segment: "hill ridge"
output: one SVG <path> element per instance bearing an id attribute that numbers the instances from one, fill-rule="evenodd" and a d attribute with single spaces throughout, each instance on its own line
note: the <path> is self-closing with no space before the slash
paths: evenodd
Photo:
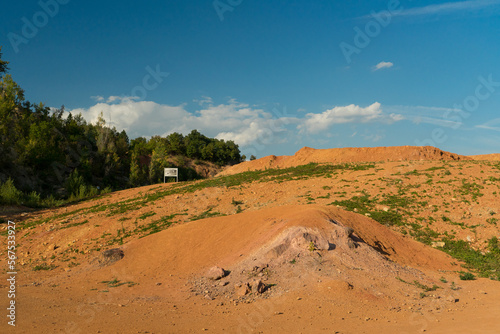
<path id="1" fill-rule="evenodd" d="M 272 155 L 251 161 L 247 161 L 227 168 L 217 175 L 231 175 L 247 171 L 260 170 L 268 168 L 285 168 L 312 163 L 332 163 L 336 164 L 345 163 L 368 162 L 389 161 L 418 161 L 427 160 L 431 161 L 446 160 L 456 161 L 465 160 L 472 160 L 473 158 L 445 151 L 435 147 L 429 146 L 392 146 L 388 147 L 355 147 L 320 149 L 316 149 L 309 147 L 304 147 L 299 150 L 292 156 L 278 156 Z"/>

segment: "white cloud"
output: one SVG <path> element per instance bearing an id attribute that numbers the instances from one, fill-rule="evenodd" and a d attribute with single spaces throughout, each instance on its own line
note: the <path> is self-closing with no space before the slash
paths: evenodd
<path id="1" fill-rule="evenodd" d="M 202 98 L 200 99 L 196 99 L 192 101 L 202 106 L 205 105 L 212 105 L 213 103 L 213 99 L 210 97 L 206 96 L 202 96 Z"/>
<path id="2" fill-rule="evenodd" d="M 418 125 L 422 123 L 431 124 L 443 127 L 447 127 L 457 129 L 463 125 L 463 117 L 460 115 L 463 113 L 460 109 L 428 106 L 400 106 L 384 106 L 386 112 L 391 112 L 397 114 L 401 121 L 403 119 L 409 120 Z"/>
<path id="3" fill-rule="evenodd" d="M 226 140 L 233 140 L 242 147 L 265 145 L 296 141 L 304 133 L 312 135 L 327 130 L 336 124 L 378 122 L 390 124 L 407 118 L 395 111 L 388 113 L 383 112 L 381 104 L 377 102 L 364 108 L 357 105 L 337 106 L 319 113 L 301 113 L 296 116 L 292 116 L 287 113 L 285 108 L 281 110 L 273 109 L 271 113 L 231 98 L 225 103 L 214 105 L 212 98 L 206 97 L 197 102 L 201 102 L 201 109 L 194 112 L 187 111 L 185 104 L 175 106 L 160 104 L 150 101 L 136 101 L 132 98 L 112 96 L 108 98 L 97 99 L 101 101 L 90 107 L 70 110 L 74 114 L 81 113 L 87 121 L 95 122 L 101 114 L 109 125 L 116 127 L 118 131 L 125 130 L 131 139 L 141 136 L 148 137 L 155 135 L 165 136 L 173 132 L 177 132 L 187 135 L 191 130 L 196 129 L 208 136 Z M 379 140 L 376 136 L 371 140 Z"/>
<path id="4" fill-rule="evenodd" d="M 372 68 L 373 71 L 377 71 L 381 69 L 391 68 L 394 64 L 391 62 L 385 62 L 383 61 L 379 63 Z"/>
<path id="5" fill-rule="evenodd" d="M 205 97 L 200 101 L 204 108 L 193 113 L 189 112 L 185 109 L 186 105 L 172 106 L 160 104 L 150 101 L 136 101 L 132 98 L 112 96 L 106 99 L 98 99 L 105 102 L 98 103 L 88 109 L 83 108 L 70 110 L 72 114 L 80 113 L 87 121 L 96 122 L 101 113 L 108 124 L 115 127 L 120 131 L 125 130 L 131 139 L 141 136 L 149 137 L 153 135 L 167 135 L 173 132 L 188 134 L 191 130 L 196 129 L 208 136 L 228 140 L 233 140 L 241 146 L 251 145 L 253 141 L 258 140 L 263 141 L 282 132 L 286 131 L 284 126 L 296 122 L 293 117 L 287 117 L 286 113 L 277 118 L 261 109 L 251 107 L 247 104 L 231 99 L 226 104 L 212 105 L 213 101 L 210 97 Z"/>
<path id="6" fill-rule="evenodd" d="M 363 138 L 368 141 L 374 142 L 374 143 L 379 141 L 384 138 L 384 135 L 380 134 L 372 134 L 368 135 L 363 135 Z"/>
<path id="7" fill-rule="evenodd" d="M 403 119 L 397 114 L 386 115 L 382 112 L 381 103 L 376 102 L 365 108 L 353 104 L 346 106 L 338 106 L 318 114 L 314 113 L 308 113 L 303 124 L 298 127 L 303 132 L 304 130 L 310 133 L 315 133 L 327 130 L 334 124 L 355 123 L 364 123 L 376 121 L 394 122 Z"/>
<path id="8" fill-rule="evenodd" d="M 500 118 L 498 118 L 489 121 L 481 125 L 474 126 L 477 128 L 490 130 L 499 131 L 500 131 Z"/>
<path id="9" fill-rule="evenodd" d="M 91 100 L 92 99 L 98 102 L 103 102 L 105 100 L 104 97 L 100 96 L 91 96 Z"/>
<path id="10" fill-rule="evenodd" d="M 393 16 L 421 16 L 425 15 L 446 14 L 453 12 L 460 11 L 469 11 L 483 8 L 491 6 L 500 4 L 500 1 L 496 0 L 468 0 L 470 1 L 451 2 L 439 4 L 435 4 L 422 7 L 410 8 L 399 12 L 393 13 Z"/>

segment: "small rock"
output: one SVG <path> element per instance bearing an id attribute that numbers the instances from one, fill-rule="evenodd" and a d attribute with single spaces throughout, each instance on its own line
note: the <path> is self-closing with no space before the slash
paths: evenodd
<path id="1" fill-rule="evenodd" d="M 251 292 L 251 288 L 249 284 L 247 283 L 243 283 L 245 284 L 239 284 L 235 286 L 235 290 L 236 295 L 240 296 L 244 296 Z"/>
<path id="2" fill-rule="evenodd" d="M 118 248 L 113 248 L 115 249 L 111 249 L 103 251 L 98 257 L 94 259 L 93 263 L 98 262 L 96 263 L 100 266 L 106 266 L 111 264 L 122 259 L 124 256 L 124 251 Z"/>
<path id="3" fill-rule="evenodd" d="M 259 294 L 263 293 L 266 289 L 266 285 L 259 279 L 260 280 L 254 280 L 252 283 L 252 291 L 256 292 L 254 293 L 259 293 Z"/>
<path id="4" fill-rule="evenodd" d="M 226 276 L 229 273 L 222 268 L 217 266 L 213 266 L 215 267 L 210 268 L 207 273 L 206 276 L 208 279 L 214 280 L 218 280 Z"/>

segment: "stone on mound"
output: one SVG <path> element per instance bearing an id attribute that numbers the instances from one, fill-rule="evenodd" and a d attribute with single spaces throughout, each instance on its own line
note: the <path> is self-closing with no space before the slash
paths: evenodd
<path id="1" fill-rule="evenodd" d="M 118 248 L 113 248 L 115 249 L 111 249 L 103 251 L 99 256 L 94 259 L 93 263 L 97 263 L 100 266 L 106 266 L 114 263 L 120 260 L 124 257 L 124 251 Z"/>

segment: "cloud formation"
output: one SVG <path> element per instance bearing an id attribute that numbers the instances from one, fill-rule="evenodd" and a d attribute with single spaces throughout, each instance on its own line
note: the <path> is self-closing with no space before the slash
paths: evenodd
<path id="1" fill-rule="evenodd" d="M 467 11 L 479 9 L 495 5 L 499 5 L 500 1 L 496 0 L 470 0 L 466 1 L 454 2 L 450 2 L 439 4 L 435 4 L 422 7 L 411 8 L 403 10 L 402 11 L 393 13 L 393 16 L 422 16 L 427 15 L 448 14 L 453 12 L 462 11 Z"/>
<path id="2" fill-rule="evenodd" d="M 315 133 L 325 131 L 335 124 L 356 123 L 365 123 L 378 121 L 391 123 L 402 119 L 396 114 L 387 115 L 382 112 L 381 103 L 376 102 L 365 108 L 353 104 L 346 106 L 335 107 L 320 113 L 306 113 L 305 122 L 298 127 L 302 132 Z"/>
<path id="3" fill-rule="evenodd" d="M 381 104 L 377 102 L 367 107 L 362 107 L 353 104 L 346 106 L 337 106 L 319 113 L 301 113 L 296 116 L 289 115 L 285 109 L 281 110 L 274 108 L 271 112 L 231 99 L 225 103 L 215 105 L 209 96 L 196 101 L 200 109 L 192 113 L 186 110 L 186 104 L 175 106 L 160 104 L 150 101 L 136 101 L 132 98 L 111 96 L 107 98 L 99 97 L 94 97 L 97 103 L 89 108 L 71 109 L 72 114 L 80 113 L 87 121 L 95 122 L 101 114 L 109 125 L 116 127 L 118 131 L 125 130 L 132 139 L 140 136 L 149 137 L 155 135 L 165 136 L 173 132 L 188 134 L 191 130 L 196 129 L 208 136 L 226 140 L 233 140 L 242 147 L 282 143 L 293 138 L 297 139 L 299 134 L 308 134 L 313 135 L 328 131 L 335 124 L 381 122 L 388 124 L 405 119 L 397 113 L 387 114 L 383 112 Z"/>
<path id="4" fill-rule="evenodd" d="M 249 145 L 268 129 L 278 133 L 284 131 L 277 122 L 273 114 L 237 101 L 233 99 L 224 104 L 213 105 L 212 100 L 206 97 L 199 101 L 195 101 L 201 106 L 200 110 L 193 113 L 186 111 L 186 104 L 175 106 L 160 104 L 150 101 L 136 101 L 132 98 L 127 98 L 112 96 L 108 98 L 94 97 L 95 101 L 102 101 L 88 108 L 82 108 L 70 110 L 72 114 L 81 114 L 88 122 L 95 122 L 101 114 L 109 125 L 116 127 L 119 131 L 124 130 L 129 134 L 130 138 L 135 138 L 141 136 L 149 137 L 153 135 L 167 135 L 173 132 L 188 134 L 191 130 L 196 129 L 209 136 L 227 140 L 233 140 L 242 146 Z M 281 124 L 289 123 L 287 115 L 279 115 Z"/>
<path id="5" fill-rule="evenodd" d="M 394 64 L 391 62 L 385 62 L 383 61 L 379 63 L 372 68 L 373 71 L 377 71 L 381 69 L 391 68 Z"/>
<path id="6" fill-rule="evenodd" d="M 489 130 L 500 131 L 500 118 L 497 118 L 480 125 L 477 125 L 476 128 L 485 129 Z"/>

